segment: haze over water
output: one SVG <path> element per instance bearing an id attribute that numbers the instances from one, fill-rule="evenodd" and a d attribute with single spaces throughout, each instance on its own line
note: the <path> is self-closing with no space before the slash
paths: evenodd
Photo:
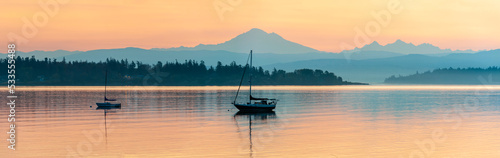
<path id="1" fill-rule="evenodd" d="M 102 102 L 104 89 L 100 87 L 26 87 L 18 88 L 18 101 L 16 108 L 17 143 L 15 152 L 8 152 L 6 146 L 0 149 L 1 157 L 64 157 L 68 156 L 89 157 L 334 157 L 353 157 L 500 157 L 500 107 L 500 86 L 260 86 L 252 87 L 254 96 L 270 97 L 280 99 L 274 113 L 264 113 L 256 114 L 240 113 L 230 104 L 233 100 L 237 87 L 108 87 L 108 97 L 118 99 L 122 104 L 122 109 L 96 110 L 95 102 Z M 244 101 L 248 93 L 244 88 L 239 100 Z M 9 109 L 0 105 L 0 113 L 7 114 Z M 8 127 L 7 121 L 0 121 L 0 127 Z"/>

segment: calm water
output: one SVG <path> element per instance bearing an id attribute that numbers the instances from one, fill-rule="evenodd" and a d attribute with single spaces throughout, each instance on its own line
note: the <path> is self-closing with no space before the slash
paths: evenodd
<path id="1" fill-rule="evenodd" d="M 467 157 L 500 157 L 500 86 L 322 86 L 316 87 L 300 86 L 254 87 L 254 96 L 280 98 L 275 113 L 246 114 L 240 113 L 230 104 L 234 98 L 235 87 L 111 87 L 108 92 L 110 98 L 118 98 L 122 103 L 122 109 L 97 110 L 94 103 L 102 101 L 103 87 L 28 87 L 18 88 L 17 119 L 17 149 L 14 153 L 6 147 L 8 125 L 6 120 L 0 121 L 0 128 L 3 132 L 4 147 L 0 148 L 1 157 L 200 157 L 331 157 L 335 158 L 352 157 L 448 157 L 456 158 Z M 6 118 L 9 110 L 5 100 L 0 112 Z M 244 90 L 242 96 L 248 95 Z"/>

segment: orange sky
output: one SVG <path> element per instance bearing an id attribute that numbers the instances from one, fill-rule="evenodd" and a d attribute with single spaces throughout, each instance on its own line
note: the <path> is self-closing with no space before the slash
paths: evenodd
<path id="1" fill-rule="evenodd" d="M 51 17 L 38 0 L 21 0 L 19 1 L 2 1 L 0 18 L 2 22 L 0 26 L 1 42 L 7 45 L 9 38 L 16 37 L 19 51 L 46 50 L 84 50 L 129 47 L 152 48 L 165 48 L 183 46 L 195 46 L 199 44 L 215 44 L 224 42 L 252 28 L 260 28 L 268 32 L 274 32 L 289 40 L 323 51 L 337 52 L 341 50 L 341 42 L 354 46 L 355 28 L 365 29 L 365 25 L 374 24 L 380 26 L 379 33 L 369 37 L 370 42 L 375 40 L 382 44 L 392 43 L 397 39 L 417 44 L 430 43 L 442 48 L 479 50 L 486 49 L 497 49 L 500 42 L 500 0 L 484 0 L 480 1 L 466 0 L 361 0 L 342 1 L 322 0 L 299 1 L 295 0 L 131 0 L 59 0 L 60 2 L 69 1 L 65 4 L 56 3 L 58 9 Z M 383 26 L 372 16 L 373 12 L 387 11 L 387 6 L 394 3 L 399 3 L 401 12 L 397 14 L 392 14 L 387 26 Z M 23 34 L 24 25 L 23 18 L 33 24 L 33 17 L 38 17 L 36 30 L 27 36 Z M 227 5 L 221 9 L 228 9 L 220 18 L 213 3 Z M 57 2 L 57 0 L 39 0 L 43 2 Z M 7 46 L 0 48 L 0 52 L 6 52 Z M 50 6 L 48 10 L 54 10 L 54 6 Z"/>

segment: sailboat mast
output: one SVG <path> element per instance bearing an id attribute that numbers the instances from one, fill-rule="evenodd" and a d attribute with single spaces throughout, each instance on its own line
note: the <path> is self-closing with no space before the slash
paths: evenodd
<path id="1" fill-rule="evenodd" d="M 240 82 L 235 98 L 233 102 L 233 104 L 236 103 L 237 98 L 242 84 L 244 80 L 244 78 L 246 71 L 247 70 L 249 66 L 250 54 L 249 55 L 247 59 L 246 64 L 244 68 L 242 77 L 240 81 Z"/>
<path id="2" fill-rule="evenodd" d="M 252 50 L 251 49 L 250 56 L 250 71 L 249 73 L 250 75 L 249 85 L 250 89 L 249 87 L 250 98 L 249 96 L 250 101 L 249 101 L 251 104 L 251 98 L 252 90 L 251 86 L 252 88 L 252 81 L 251 83 L 252 79 L 252 68 L 253 70 L 252 62 L 252 58 L 253 58 L 252 54 Z"/>
<path id="3" fill-rule="evenodd" d="M 104 102 L 106 102 L 106 96 L 107 90 L 106 92 L 107 82 L 107 71 L 106 69 L 105 78 L 105 91 Z"/>

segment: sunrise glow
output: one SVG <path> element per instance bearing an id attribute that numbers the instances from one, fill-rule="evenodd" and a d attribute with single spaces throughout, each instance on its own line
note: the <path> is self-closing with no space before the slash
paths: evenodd
<path id="1" fill-rule="evenodd" d="M 85 0 L 58 1 L 52 0 L 40 5 L 38 0 L 4 1 L 0 9 L 10 14 L 1 14 L 0 18 L 4 24 L 0 26 L 0 33 L 4 35 L 2 43 L 14 42 L 14 34 L 26 40 L 16 40 L 20 51 L 47 50 L 85 50 L 127 47 L 154 48 L 166 48 L 184 46 L 192 47 L 201 44 L 213 44 L 222 43 L 252 28 L 259 28 L 269 32 L 274 32 L 291 41 L 322 51 L 339 52 L 341 43 L 354 45 L 353 40 L 356 35 L 356 29 L 365 30 L 366 25 L 375 22 L 379 24 L 381 30 L 376 36 L 370 37 L 370 41 L 377 41 L 381 44 L 391 43 L 398 39 L 416 44 L 430 43 L 442 48 L 483 50 L 498 48 L 500 19 L 500 1 L 486 0 L 480 2 L 468 0 L 451 1 L 445 0 L 436 1 L 432 0 L 415 1 L 405 0 L 365 0 L 343 1 L 315 0 L 311 1 L 259 0 L 248 1 L 202 0 L 179 1 L 171 0 L 115 0 L 111 1 Z M 374 14 L 388 9 L 391 5 L 400 9 L 400 13 L 392 14 L 386 26 L 380 24 Z M 37 32 L 31 37 L 24 36 L 23 31 L 26 21 L 33 23 L 33 16 L 42 26 L 37 26 Z M 47 15 L 49 21 L 45 22 L 43 14 Z"/>

